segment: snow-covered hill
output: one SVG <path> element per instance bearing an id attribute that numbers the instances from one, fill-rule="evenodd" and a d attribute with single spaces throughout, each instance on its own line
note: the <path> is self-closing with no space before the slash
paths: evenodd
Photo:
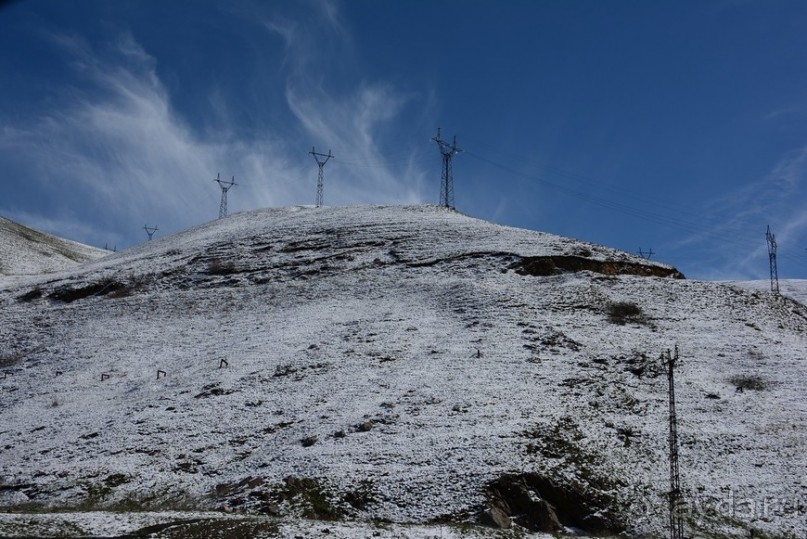
<path id="1" fill-rule="evenodd" d="M 2 352 L 0 359 L 0 502 L 7 507 L 140 510 L 219 509 L 325 519 L 421 523 L 451 521 L 507 524 L 511 519 L 532 529 L 558 526 L 539 498 L 551 504 L 561 525 L 591 534 L 663 535 L 666 523 L 668 394 L 658 355 L 677 345 L 681 354 L 676 390 L 687 528 L 696 537 L 747 536 L 750 530 L 783 538 L 804 528 L 805 470 L 807 307 L 786 298 L 715 283 L 685 280 L 672 268 L 603 247 L 538 232 L 503 227 L 435 207 L 288 208 L 242 213 L 84 265 L 70 274 L 0 285 Z"/>
<path id="2" fill-rule="evenodd" d="M 803 279 L 783 279 L 779 281 L 779 290 L 781 294 L 801 303 L 807 305 L 807 280 Z M 734 281 L 730 283 L 742 288 L 764 292 L 771 291 L 771 285 L 770 280 L 754 280 L 752 281 Z"/>
<path id="3" fill-rule="evenodd" d="M 0 276 L 41 274 L 65 270 L 78 264 L 106 256 L 109 252 L 55 236 L 26 227 L 8 219 L 0 217 Z"/>

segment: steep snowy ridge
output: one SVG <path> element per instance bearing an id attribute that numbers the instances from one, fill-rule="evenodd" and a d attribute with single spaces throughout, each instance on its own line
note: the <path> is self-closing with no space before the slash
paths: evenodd
<path id="1" fill-rule="evenodd" d="M 26 275 L 48 273 L 68 269 L 78 264 L 106 256 L 109 252 L 58 237 L 29 228 L 0 216 L 0 275 Z"/>
<path id="2" fill-rule="evenodd" d="M 590 534 L 663 535 L 666 523 L 668 399 L 659 353 L 678 345 L 682 359 L 676 373 L 682 481 L 688 529 L 697 537 L 790 536 L 804 530 L 807 406 L 804 358 L 807 347 L 807 307 L 786 298 L 722 284 L 684 280 L 673 268 L 599 246 L 543 233 L 499 226 L 433 206 L 408 207 L 288 208 L 241 213 L 86 264 L 69 273 L 0 284 L 3 348 L 0 358 L 0 502 L 6 507 L 229 510 L 324 519 L 421 523 L 440 521 L 518 523 L 532 529 L 551 529 L 558 524 Z M 553 506 L 557 522 L 522 514 L 542 507 L 539 496 Z"/>

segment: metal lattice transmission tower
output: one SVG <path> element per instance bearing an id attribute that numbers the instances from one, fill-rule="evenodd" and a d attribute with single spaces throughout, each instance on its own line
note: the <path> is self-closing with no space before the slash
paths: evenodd
<path id="1" fill-rule="evenodd" d="M 143 227 L 146 232 L 148 236 L 148 240 L 151 241 L 155 232 L 158 230 L 157 226 L 151 227 L 146 226 L 148 225 L 144 225 L 144 227 Z"/>
<path id="2" fill-rule="evenodd" d="M 768 224 L 766 235 L 769 256 L 770 266 L 771 292 L 779 293 L 778 271 L 776 259 L 777 247 L 775 236 L 771 232 L 770 227 Z"/>
<path id="3" fill-rule="evenodd" d="M 449 144 L 441 138 L 441 131 L 439 127 L 437 131 L 437 136 L 432 139 L 437 143 L 443 158 L 443 165 L 441 177 L 440 200 L 440 205 L 454 210 L 454 188 L 453 183 L 452 160 L 453 156 L 463 151 L 457 145 L 456 140 L 456 136 L 454 136 L 452 144 Z"/>
<path id="4" fill-rule="evenodd" d="M 324 176 L 324 167 L 328 160 L 335 158 L 332 154 L 330 148 L 327 155 L 317 152 L 313 146 L 310 153 L 314 158 L 319 168 L 316 198 L 316 207 L 321 207 L 323 204 Z"/>
<path id="5" fill-rule="evenodd" d="M 669 350 L 662 354 L 662 360 L 667 368 L 669 400 L 669 462 L 670 490 L 668 495 L 669 509 L 669 521 L 670 539 L 683 539 L 683 523 L 681 511 L 681 503 L 682 497 L 680 483 L 677 430 L 677 423 L 674 384 L 674 373 L 675 365 L 679 358 L 679 353 L 677 345 L 672 356 Z"/>
<path id="6" fill-rule="evenodd" d="M 220 173 L 217 173 L 217 178 L 213 180 L 218 183 L 221 189 L 222 193 L 219 212 L 219 219 L 226 217 L 228 213 L 227 206 L 227 194 L 230 188 L 232 188 L 236 184 L 233 176 L 231 181 L 222 181 L 220 178 Z"/>

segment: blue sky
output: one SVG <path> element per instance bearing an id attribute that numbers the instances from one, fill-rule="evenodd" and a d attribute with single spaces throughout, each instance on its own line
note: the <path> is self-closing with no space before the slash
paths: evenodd
<path id="1" fill-rule="evenodd" d="M 238 183 L 229 193 L 229 212 L 265 207 L 315 203 L 317 169 L 310 148 L 336 155 L 325 167 L 325 205 L 438 203 L 442 159 L 432 138 L 440 126 L 446 138 L 456 134 L 462 153 L 454 159 L 455 204 L 463 213 L 505 224 L 566 235 L 633 252 L 650 250 L 694 279 L 767 278 L 768 262 L 765 233 L 768 223 L 777 235 L 780 277 L 807 279 L 807 2 L 777 0 L 649 1 L 613 0 L 491 1 L 399 0 L 289 1 L 127 0 L 18 0 L 0 6 L 0 161 L 4 167 L 0 214 L 28 225 L 97 246 L 125 248 L 147 239 L 142 225 L 159 226 L 158 237 L 217 218 L 220 192 L 213 180 L 217 173 Z"/>

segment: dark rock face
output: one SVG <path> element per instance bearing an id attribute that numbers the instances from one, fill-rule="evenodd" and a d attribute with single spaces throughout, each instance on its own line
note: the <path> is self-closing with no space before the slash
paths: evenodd
<path id="1" fill-rule="evenodd" d="M 589 501 L 554 484 L 549 480 L 535 473 L 526 473 L 517 475 L 506 475 L 490 483 L 486 492 L 487 506 L 483 516 L 484 523 L 497 527 L 506 529 L 515 523 L 531 531 L 551 533 L 560 533 L 567 525 L 593 534 L 618 533 L 624 527 L 604 516 L 599 507 L 592 506 Z"/>
<path id="2" fill-rule="evenodd" d="M 549 276 L 567 272 L 589 271 L 606 275 L 631 275 L 653 277 L 669 277 L 679 279 L 685 279 L 684 275 L 676 269 L 670 267 L 632 262 L 612 260 L 598 260 L 577 256 L 561 255 L 553 256 L 523 257 L 509 267 L 521 275 L 544 276 Z"/>
<path id="3" fill-rule="evenodd" d="M 499 492 L 492 492 L 488 504 L 488 508 L 485 517 L 486 523 L 502 529 L 508 529 L 512 526 L 511 513 L 512 513 L 510 508 Z"/>

